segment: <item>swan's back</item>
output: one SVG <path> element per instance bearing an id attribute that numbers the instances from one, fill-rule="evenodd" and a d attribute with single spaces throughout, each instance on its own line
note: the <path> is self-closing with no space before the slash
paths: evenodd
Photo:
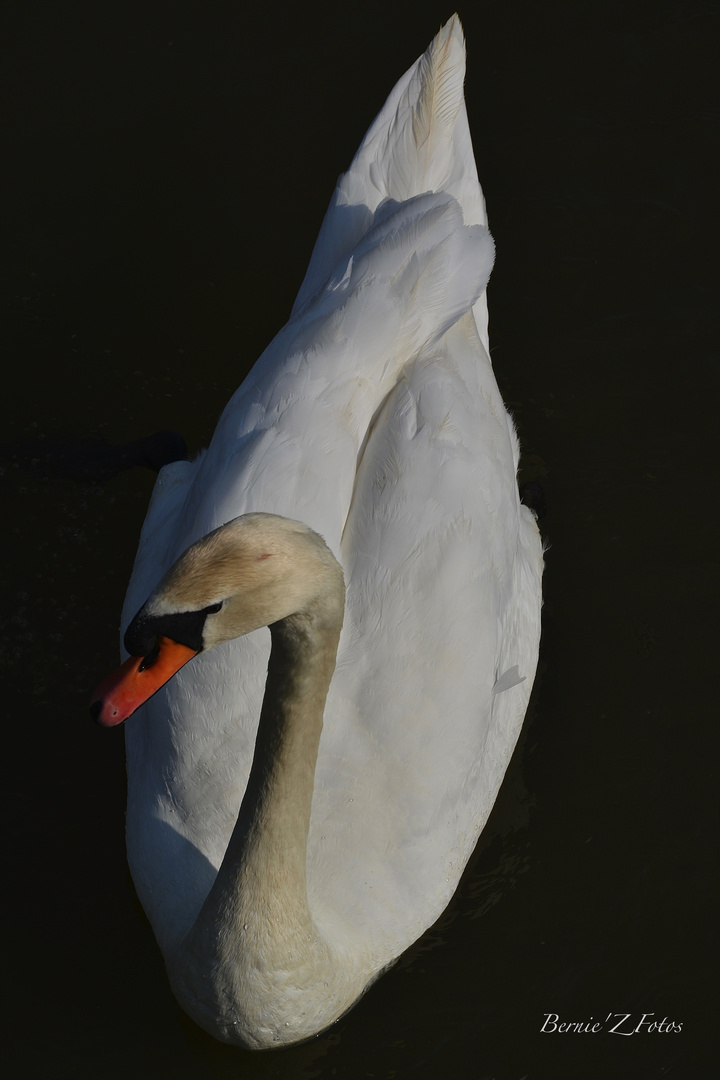
<path id="1" fill-rule="evenodd" d="M 239 514 L 261 509 L 301 520 L 323 535 L 345 569 L 347 591 L 346 617 L 320 745 L 308 847 L 308 893 L 317 924 L 331 927 L 365 963 L 386 964 L 436 918 L 451 895 L 494 801 L 525 713 L 537 659 L 542 554 L 534 518 L 519 502 L 515 481 L 517 441 L 497 388 L 487 350 L 485 290 L 493 259 L 463 102 L 464 45 L 458 20 L 453 19 L 394 89 L 334 194 L 290 320 L 225 409 L 209 449 L 198 461 L 167 467 L 158 479 L 126 601 L 123 627 L 177 555 L 198 537 Z M 145 707 L 144 715 L 127 727 L 129 789 L 128 849 L 136 886 L 163 948 L 172 945 L 193 922 L 222 859 L 246 785 L 263 691 L 270 637 L 262 631 L 200 655 Z"/>

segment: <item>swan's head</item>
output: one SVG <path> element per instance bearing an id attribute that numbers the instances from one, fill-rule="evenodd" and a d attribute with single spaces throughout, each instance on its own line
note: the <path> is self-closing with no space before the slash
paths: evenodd
<path id="1" fill-rule="evenodd" d="M 234 519 L 193 544 L 176 561 L 128 625 L 123 642 L 130 656 L 120 669 L 99 685 L 92 698 L 91 715 L 104 726 L 114 726 L 124 721 L 196 654 L 251 631 L 291 619 L 308 620 L 341 629 L 344 601 L 342 571 L 321 537 L 302 523 L 270 514 L 253 513 Z"/>

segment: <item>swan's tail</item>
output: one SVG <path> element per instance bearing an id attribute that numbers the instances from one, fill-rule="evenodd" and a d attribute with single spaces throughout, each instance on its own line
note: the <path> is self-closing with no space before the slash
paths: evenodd
<path id="1" fill-rule="evenodd" d="M 425 52 L 398 82 L 364 138 L 348 171 L 340 177 L 318 237 L 308 269 L 292 312 L 296 315 L 324 284 L 338 263 L 349 255 L 372 225 L 375 212 L 386 199 L 402 202 L 424 192 L 448 191 L 461 205 L 465 225 L 487 225 L 483 196 L 478 180 L 464 101 L 465 47 L 460 19 L 455 14 L 442 28 Z M 482 338 L 486 336 L 486 307 L 482 297 L 474 311 Z"/>

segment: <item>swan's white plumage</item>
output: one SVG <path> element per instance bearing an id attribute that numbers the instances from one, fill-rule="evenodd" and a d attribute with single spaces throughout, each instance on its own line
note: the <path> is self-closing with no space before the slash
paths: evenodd
<path id="1" fill-rule="evenodd" d="M 343 566 L 347 585 L 346 616 L 320 744 L 308 846 L 308 895 L 314 919 L 362 971 L 376 972 L 406 948 L 445 908 L 490 811 L 522 724 L 537 661 L 542 553 L 534 517 L 519 501 L 515 481 L 518 443 L 498 390 L 488 355 L 485 291 L 493 256 L 463 102 L 464 41 L 455 17 L 393 90 L 334 194 L 289 323 L 272 342 L 224 411 L 209 449 L 193 463 L 179 462 L 161 471 L 147 516 L 123 614 L 123 629 L 168 568 L 187 545 L 236 515 L 259 509 L 301 520 L 322 535 Z M 194 921 L 223 858 L 246 784 L 263 693 L 270 635 L 260 631 L 196 657 L 127 724 L 129 860 L 139 894 L 163 950 L 172 951 Z"/>

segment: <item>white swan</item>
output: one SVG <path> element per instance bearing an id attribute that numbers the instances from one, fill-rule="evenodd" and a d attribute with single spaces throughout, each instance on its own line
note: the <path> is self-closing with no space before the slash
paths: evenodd
<path id="1" fill-rule="evenodd" d="M 98 690 L 94 710 L 106 725 L 120 722 L 153 693 L 126 729 L 129 795 L 127 829 L 129 860 L 136 886 L 165 957 L 174 992 L 187 1013 L 217 1038 L 255 1048 L 282 1046 L 310 1036 L 333 1022 L 445 909 L 491 809 L 524 718 L 536 665 L 540 627 L 542 551 L 534 516 L 519 501 L 516 485 L 518 442 L 498 390 L 488 355 L 485 289 L 493 258 L 463 101 L 464 41 L 455 16 L 393 90 L 335 191 L 291 317 L 228 405 L 204 456 L 162 469 L 144 526 L 123 616 L 131 659 Z"/>

